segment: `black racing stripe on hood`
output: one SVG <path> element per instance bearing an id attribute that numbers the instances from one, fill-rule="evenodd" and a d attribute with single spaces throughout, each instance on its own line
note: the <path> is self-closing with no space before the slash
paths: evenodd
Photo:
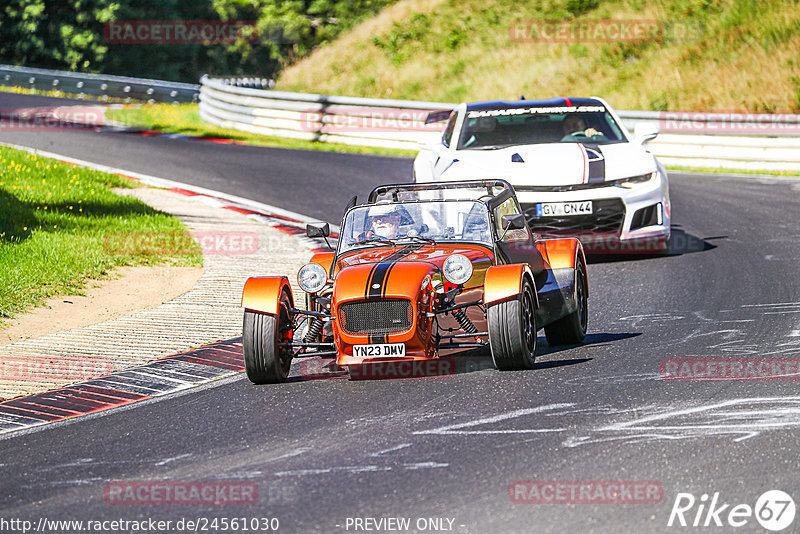
<path id="1" fill-rule="evenodd" d="M 588 178 L 587 182 L 589 183 L 601 181 L 605 181 L 605 158 L 599 145 L 590 143 L 583 143 L 584 148 L 586 149 L 589 169 Z"/>
<path id="2" fill-rule="evenodd" d="M 364 293 L 365 298 L 368 298 L 369 296 L 373 276 L 375 271 L 380 264 L 381 263 L 377 263 L 372 266 L 369 274 L 367 278 L 367 281 L 365 291 L 365 295 Z"/>
<path id="3" fill-rule="evenodd" d="M 366 298 L 378 298 L 383 296 L 387 276 L 389 271 L 393 265 L 393 263 L 382 262 L 377 264 L 373 269 L 370 276 L 367 281 L 366 294 Z"/>

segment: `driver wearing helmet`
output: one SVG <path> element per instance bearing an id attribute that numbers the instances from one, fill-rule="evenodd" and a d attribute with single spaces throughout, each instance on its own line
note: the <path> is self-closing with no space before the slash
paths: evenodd
<path id="1" fill-rule="evenodd" d="M 401 223 L 410 224 L 410 217 L 405 209 L 397 205 L 378 205 L 370 207 L 367 214 L 369 222 L 369 229 L 357 237 L 359 240 L 370 239 L 374 237 L 378 237 L 388 239 L 394 239 L 398 234 L 398 229 Z"/>

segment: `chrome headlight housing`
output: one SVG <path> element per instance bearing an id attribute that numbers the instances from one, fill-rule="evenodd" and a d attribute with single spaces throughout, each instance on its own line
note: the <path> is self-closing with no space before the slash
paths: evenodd
<path id="1" fill-rule="evenodd" d="M 320 265 L 316 263 L 308 263 L 301 268 L 298 273 L 298 284 L 306 293 L 316 293 L 324 287 L 328 279 L 326 270 Z"/>
<path id="2" fill-rule="evenodd" d="M 442 272 L 445 278 L 450 282 L 456 285 L 461 285 L 467 282 L 471 277 L 473 273 L 473 269 L 472 262 L 465 256 L 461 254 L 453 254 L 447 258 L 443 265 Z"/>

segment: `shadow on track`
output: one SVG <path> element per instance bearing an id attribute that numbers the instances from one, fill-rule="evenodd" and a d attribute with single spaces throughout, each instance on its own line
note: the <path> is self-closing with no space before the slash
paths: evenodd
<path id="1" fill-rule="evenodd" d="M 544 338 L 539 338 L 539 347 L 537 351 L 537 357 L 553 354 L 578 347 L 587 346 L 599 346 L 622 340 L 641 336 L 642 332 L 630 333 L 609 333 L 593 333 L 587 334 L 585 339 L 582 344 L 552 346 L 548 344 Z"/>
<path id="2" fill-rule="evenodd" d="M 294 382 L 313 380 L 346 379 L 352 380 L 421 379 L 445 379 L 461 374 L 495 369 L 488 347 L 461 352 L 455 356 L 447 355 L 433 360 L 374 363 L 355 366 L 349 372 L 346 367 L 338 366 L 333 358 L 301 358 L 293 369 L 293 375 L 287 381 Z M 537 357 L 553 354 L 583 346 L 600 345 L 641 335 L 641 333 L 597 333 L 587 335 L 586 340 L 583 344 L 552 347 L 548 345 L 543 337 L 539 337 L 539 348 Z M 570 358 L 535 363 L 532 371 L 586 363 L 593 358 Z"/>
<path id="3" fill-rule="evenodd" d="M 587 263 L 594 264 L 628 261 L 635 261 L 660 259 L 700 252 L 705 252 L 717 248 L 717 246 L 709 241 L 713 240 L 725 239 L 729 236 L 715 236 L 702 238 L 686 232 L 678 225 L 672 225 L 672 231 L 669 251 L 666 253 L 646 254 L 638 253 L 620 253 L 614 254 L 586 252 Z"/>

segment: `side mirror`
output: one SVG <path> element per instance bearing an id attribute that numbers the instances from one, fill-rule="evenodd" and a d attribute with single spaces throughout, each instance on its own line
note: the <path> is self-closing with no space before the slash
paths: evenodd
<path id="1" fill-rule="evenodd" d="M 525 214 L 508 214 L 501 217 L 502 228 L 507 231 L 508 230 L 516 230 L 525 228 Z"/>
<path id="2" fill-rule="evenodd" d="M 328 223 L 323 224 L 325 225 L 319 225 L 307 224 L 306 231 L 307 237 L 312 238 L 327 238 L 330 234 L 330 227 Z"/>
<path id="3" fill-rule="evenodd" d="M 660 132 L 659 128 L 655 123 L 637 123 L 634 130 L 634 140 L 640 144 L 644 144 L 656 138 Z"/>

